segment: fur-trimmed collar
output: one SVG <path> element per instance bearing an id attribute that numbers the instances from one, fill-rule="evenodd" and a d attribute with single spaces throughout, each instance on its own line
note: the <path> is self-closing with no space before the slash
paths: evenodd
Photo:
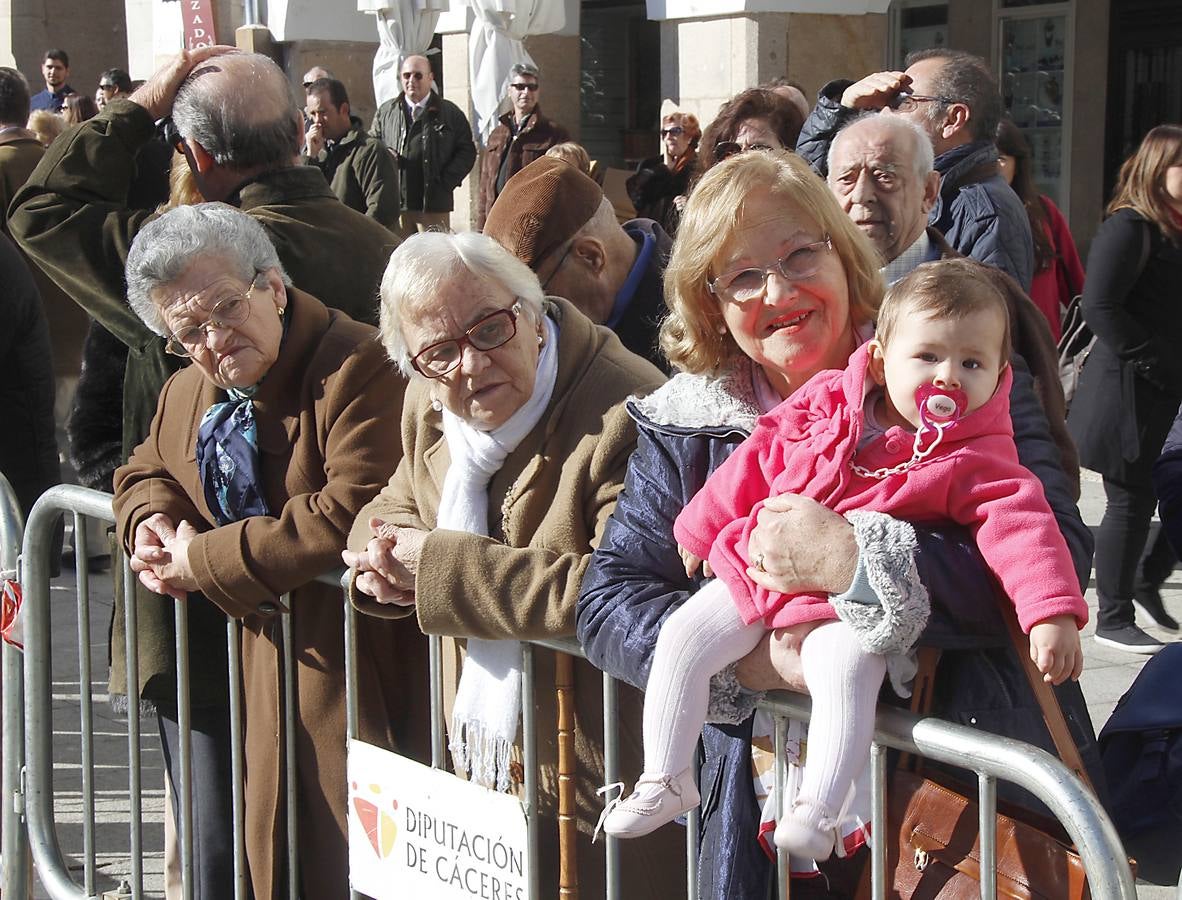
<path id="1" fill-rule="evenodd" d="M 693 430 L 739 430 L 750 433 L 760 412 L 752 383 L 752 362 L 743 356 L 718 375 L 679 373 L 655 392 L 644 398 L 630 398 L 628 408 L 634 418 L 657 427 Z"/>

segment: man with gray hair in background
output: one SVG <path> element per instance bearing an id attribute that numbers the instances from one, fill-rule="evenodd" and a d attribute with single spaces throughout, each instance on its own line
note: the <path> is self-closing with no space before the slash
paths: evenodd
<path id="1" fill-rule="evenodd" d="M 387 260 L 397 241 L 385 227 L 340 203 L 316 168 L 298 164 L 303 140 L 303 118 L 284 72 L 266 57 L 222 46 L 178 53 L 127 99 L 114 98 L 98 116 L 75 127 L 49 150 L 13 203 L 10 222 L 13 234 L 38 265 L 129 350 L 123 395 L 123 459 L 147 436 L 161 388 L 181 361 L 165 354 L 165 344 L 129 307 L 125 296 L 124 269 L 131 242 L 153 214 L 126 207 L 136 154 L 163 127 L 172 146 L 184 154 L 202 197 L 235 205 L 261 222 L 295 286 L 359 320 L 376 324 L 378 287 Z M 212 900 L 233 896 L 232 834 L 225 618 L 206 602 L 190 604 L 190 636 L 196 898 Z M 172 601 L 137 589 L 140 655 L 139 685 L 126 685 L 122 590 L 117 580 L 110 694 L 156 704 L 174 787 L 180 747 L 171 744 L 177 721 Z M 260 444 L 276 438 L 260 435 Z"/>
<path id="2" fill-rule="evenodd" d="M 525 166 L 544 155 L 549 148 L 571 140 L 567 130 L 543 115 L 540 108 L 541 85 L 538 68 L 531 63 L 516 63 L 510 70 L 508 82 L 510 110 L 499 118 L 499 123 L 489 136 L 480 168 L 480 176 L 477 229 L 483 229 L 489 211 L 508 180 Z"/>

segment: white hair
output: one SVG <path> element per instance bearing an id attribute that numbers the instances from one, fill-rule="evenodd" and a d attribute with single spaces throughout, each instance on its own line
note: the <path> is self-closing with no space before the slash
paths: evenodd
<path id="1" fill-rule="evenodd" d="M 225 263 L 227 272 L 253 284 L 260 273 L 276 269 L 285 284 L 291 284 L 274 247 L 261 225 L 247 214 L 223 203 L 203 203 L 192 206 L 180 206 L 145 224 L 136 235 L 129 252 L 126 267 L 127 295 L 129 304 L 147 327 L 160 336 L 167 337 L 170 333 L 159 305 L 152 296 L 157 290 L 181 277 L 197 258 L 215 256 Z"/>
<path id="2" fill-rule="evenodd" d="M 934 169 L 934 151 L 930 136 L 917 124 L 904 116 L 867 112 L 855 118 L 844 126 L 831 141 L 827 159 L 828 172 L 832 178 L 835 153 L 840 142 L 855 135 L 872 129 L 890 132 L 896 135 L 908 135 L 911 139 L 911 157 L 916 175 L 922 180 Z"/>
<path id="3" fill-rule="evenodd" d="M 429 308 L 431 298 L 438 294 L 444 284 L 461 277 L 470 277 L 480 281 L 492 281 L 514 296 L 535 322 L 539 322 L 543 314 L 543 293 L 537 277 L 532 270 L 491 238 L 478 232 L 445 233 L 439 232 L 425 232 L 411 235 L 392 254 L 381 281 L 379 325 L 383 344 L 390 358 L 407 377 L 415 374 L 403 330 L 403 319 L 408 305 Z"/>

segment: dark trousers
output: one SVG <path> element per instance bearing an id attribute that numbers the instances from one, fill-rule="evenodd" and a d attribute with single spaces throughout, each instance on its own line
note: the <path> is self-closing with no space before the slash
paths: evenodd
<path id="1" fill-rule="evenodd" d="M 1145 549 L 1156 501 L 1152 483 L 1147 479 L 1142 483 L 1122 483 L 1105 477 L 1103 481 L 1107 503 L 1096 537 L 1095 552 L 1095 575 L 1099 604 L 1097 629 L 1108 629 L 1133 624 L 1135 615 L 1132 603 L 1140 560 Z"/>
<path id="2" fill-rule="evenodd" d="M 1169 540 L 1164 527 L 1159 527 L 1153 538 L 1149 540 L 1145 553 L 1141 560 L 1136 585 L 1137 589 L 1147 588 L 1156 590 L 1169 578 L 1179 558 Z"/>
<path id="3" fill-rule="evenodd" d="M 192 752 L 193 894 L 194 900 L 224 900 L 233 896 L 233 828 L 230 730 L 228 708 L 193 707 L 191 711 L 192 733 Z M 157 706 L 159 728 L 165 764 L 172 788 L 173 812 L 177 826 L 177 838 L 181 840 L 181 769 L 178 715 L 175 704 Z"/>

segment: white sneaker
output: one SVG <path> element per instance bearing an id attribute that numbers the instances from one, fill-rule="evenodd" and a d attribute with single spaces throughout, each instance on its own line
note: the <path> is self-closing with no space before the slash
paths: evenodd
<path id="1" fill-rule="evenodd" d="M 824 805 L 807 800 L 797 800 L 781 819 L 774 832 L 774 841 L 777 847 L 801 858 L 810 858 L 819 862 L 829 858 L 839 839 L 836 819 Z"/>
<path id="2" fill-rule="evenodd" d="M 699 805 L 700 798 L 691 767 L 675 776 L 659 773 L 644 773 L 639 777 L 634 792 L 626 798 L 613 800 L 608 805 L 601 820 L 603 829 L 607 834 L 619 838 L 631 838 L 643 836 Z"/>

